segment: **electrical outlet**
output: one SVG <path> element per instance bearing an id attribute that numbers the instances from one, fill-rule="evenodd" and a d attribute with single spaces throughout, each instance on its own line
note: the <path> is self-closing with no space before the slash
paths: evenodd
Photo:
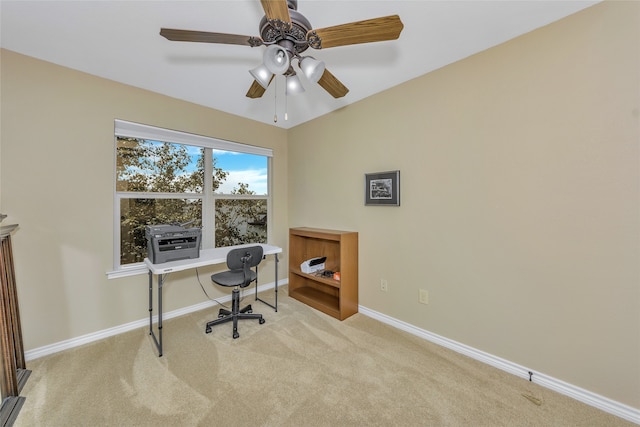
<path id="1" fill-rule="evenodd" d="M 380 287 L 381 291 L 387 292 L 388 290 L 388 283 L 386 279 L 382 279 L 381 277 L 380 282 Z"/>
<path id="2" fill-rule="evenodd" d="M 428 291 L 423 289 L 420 289 L 419 292 L 419 302 L 423 304 L 428 304 Z"/>

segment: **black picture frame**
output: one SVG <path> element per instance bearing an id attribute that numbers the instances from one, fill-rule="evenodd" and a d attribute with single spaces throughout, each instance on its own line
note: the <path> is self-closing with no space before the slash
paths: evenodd
<path id="1" fill-rule="evenodd" d="M 400 170 L 365 174 L 365 206 L 400 206 Z"/>

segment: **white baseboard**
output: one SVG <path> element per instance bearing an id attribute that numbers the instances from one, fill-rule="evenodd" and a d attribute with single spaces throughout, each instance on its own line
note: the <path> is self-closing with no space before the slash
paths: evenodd
<path id="1" fill-rule="evenodd" d="M 430 332 L 359 305 L 360 313 L 394 327 L 497 368 L 511 374 L 528 380 L 584 403 L 631 422 L 640 424 L 640 409 L 634 408 L 544 374 L 535 372 L 525 367 Z M 25 360 L 31 360 L 96 341 L 136 329 L 149 326 L 149 317 L 115 327 L 45 346 L 25 352 Z M 163 321 L 208 308 L 216 303 L 209 301 L 169 312 L 163 314 Z M 259 292 L 274 288 L 274 282 L 257 287 Z M 219 302 L 227 302 L 231 300 L 231 295 L 219 298 Z M 278 286 L 287 285 L 288 279 L 278 280 Z M 153 323 L 157 322 L 157 316 L 153 316 Z"/>
<path id="2" fill-rule="evenodd" d="M 149 327 L 149 317 L 118 326 L 56 343 L 31 350 L 25 352 L 25 360 L 28 361 L 93 342 L 112 336 L 127 332 L 136 329 Z M 208 308 L 216 304 L 212 301 L 207 301 L 187 307 L 169 312 L 163 313 L 163 321 Z M 274 288 L 274 282 L 258 286 L 258 292 Z M 216 299 L 220 302 L 225 303 L 231 301 L 231 294 Z M 278 280 L 278 286 L 287 285 L 288 279 Z M 155 324 L 158 320 L 157 315 L 152 318 Z M 249 292 L 254 292 L 254 288 Z"/>
<path id="3" fill-rule="evenodd" d="M 359 305 L 360 313 L 434 343 L 519 377 L 529 380 L 547 388 L 591 406 L 634 423 L 640 424 L 640 409 L 623 404 L 541 373 L 535 372 L 525 367 L 468 346 L 430 332 Z"/>

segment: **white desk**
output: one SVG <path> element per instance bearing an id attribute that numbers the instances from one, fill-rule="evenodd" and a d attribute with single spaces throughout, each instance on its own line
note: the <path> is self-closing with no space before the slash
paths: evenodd
<path id="1" fill-rule="evenodd" d="M 159 356 L 163 355 L 162 327 L 162 289 L 165 276 L 169 273 L 181 271 L 210 265 L 226 263 L 227 253 L 233 249 L 251 246 L 256 246 L 256 244 L 245 244 L 233 246 L 200 250 L 199 258 L 174 261 L 158 264 L 154 264 L 146 257 L 144 261 L 149 271 L 149 332 L 152 337 L 159 352 Z M 282 248 L 276 246 L 265 244 L 257 244 L 263 247 L 263 255 L 275 255 L 275 304 L 273 305 L 258 298 L 258 286 L 256 281 L 255 299 L 273 308 L 277 313 L 278 271 L 278 254 L 282 252 Z M 153 332 L 153 295 L 153 278 L 154 274 L 157 278 L 158 294 L 158 336 Z"/>

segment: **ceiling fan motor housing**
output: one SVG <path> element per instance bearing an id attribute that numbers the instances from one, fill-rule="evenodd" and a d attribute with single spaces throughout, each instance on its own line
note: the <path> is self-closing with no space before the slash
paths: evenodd
<path id="1" fill-rule="evenodd" d="M 292 2 L 296 6 L 296 1 L 289 0 L 288 3 L 290 8 L 289 12 L 292 24 L 288 27 L 287 23 L 277 22 L 270 22 L 265 15 L 261 20 L 259 26 L 260 35 L 265 44 L 269 44 L 276 43 L 292 53 L 299 54 L 307 50 L 309 46 L 306 37 L 308 32 L 312 27 L 309 21 L 301 14 L 291 7 Z"/>

